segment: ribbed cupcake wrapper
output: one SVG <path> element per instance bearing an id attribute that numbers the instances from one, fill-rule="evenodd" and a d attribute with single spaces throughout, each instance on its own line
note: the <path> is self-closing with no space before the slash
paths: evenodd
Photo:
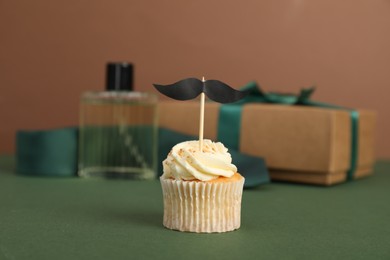
<path id="1" fill-rule="evenodd" d="M 163 192 L 164 208 L 164 213 L 163 224 L 166 228 L 183 231 L 203 233 L 222 232 L 231 231 L 240 228 L 241 216 L 241 204 L 244 178 L 238 181 L 232 182 L 215 182 L 213 183 L 205 182 L 185 181 L 160 178 Z"/>

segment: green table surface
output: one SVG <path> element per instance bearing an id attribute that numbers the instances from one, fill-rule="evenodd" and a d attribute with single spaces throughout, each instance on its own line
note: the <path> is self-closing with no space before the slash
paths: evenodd
<path id="1" fill-rule="evenodd" d="M 390 259 L 390 161 L 381 161 L 376 164 L 374 175 L 364 179 L 331 187 L 321 187 L 283 183 L 273 183 L 254 189 L 244 191 L 242 206 L 242 223 L 240 230 L 219 234 L 202 234 L 178 232 L 165 229 L 162 225 L 163 208 L 161 187 L 158 181 L 116 181 L 96 179 L 35 177 L 18 176 L 14 172 L 13 158 L 8 156 L 0 156 L 0 259 L 262 259 Z"/>

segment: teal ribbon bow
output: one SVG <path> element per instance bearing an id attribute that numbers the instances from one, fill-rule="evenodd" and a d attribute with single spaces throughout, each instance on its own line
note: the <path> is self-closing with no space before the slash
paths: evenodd
<path id="1" fill-rule="evenodd" d="M 358 129 L 359 113 L 355 110 L 331 104 L 313 101 L 310 98 L 316 89 L 313 87 L 302 89 L 299 94 L 287 94 L 272 92 L 263 92 L 256 82 L 250 82 L 240 90 L 248 91 L 248 96 L 235 103 L 221 105 L 219 115 L 219 119 L 217 133 L 217 138 L 228 147 L 239 151 L 239 146 L 241 123 L 241 117 L 243 105 L 251 103 L 270 103 L 286 105 L 295 105 L 310 106 L 326 108 L 347 110 L 350 113 L 352 130 L 351 139 L 351 153 L 350 166 L 347 175 L 348 180 L 352 179 L 357 167 L 358 143 Z"/>

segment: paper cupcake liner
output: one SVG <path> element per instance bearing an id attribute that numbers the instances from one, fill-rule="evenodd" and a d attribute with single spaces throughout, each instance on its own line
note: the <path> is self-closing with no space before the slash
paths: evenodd
<path id="1" fill-rule="evenodd" d="M 164 204 L 164 212 L 163 225 L 168 228 L 174 230 L 203 233 L 222 232 L 231 231 L 240 228 L 241 218 L 241 203 L 244 180 L 244 178 L 237 181 L 229 182 L 215 182 L 211 183 L 207 182 L 185 181 L 160 178 L 162 187 Z"/>

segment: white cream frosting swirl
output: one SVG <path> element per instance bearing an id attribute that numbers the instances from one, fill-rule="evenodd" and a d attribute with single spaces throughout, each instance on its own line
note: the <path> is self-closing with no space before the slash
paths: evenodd
<path id="1" fill-rule="evenodd" d="M 232 159 L 230 153 L 228 153 L 228 149 L 220 142 L 212 142 L 211 140 L 205 139 L 203 142 L 203 146 L 202 153 L 199 149 L 199 141 L 188 141 L 180 143 L 174 146 L 163 163 L 163 168 L 164 172 L 162 178 L 172 178 L 182 180 L 194 180 L 207 181 L 215 179 L 220 176 L 229 177 L 233 176 L 237 170 L 236 166 L 232 163 Z"/>

